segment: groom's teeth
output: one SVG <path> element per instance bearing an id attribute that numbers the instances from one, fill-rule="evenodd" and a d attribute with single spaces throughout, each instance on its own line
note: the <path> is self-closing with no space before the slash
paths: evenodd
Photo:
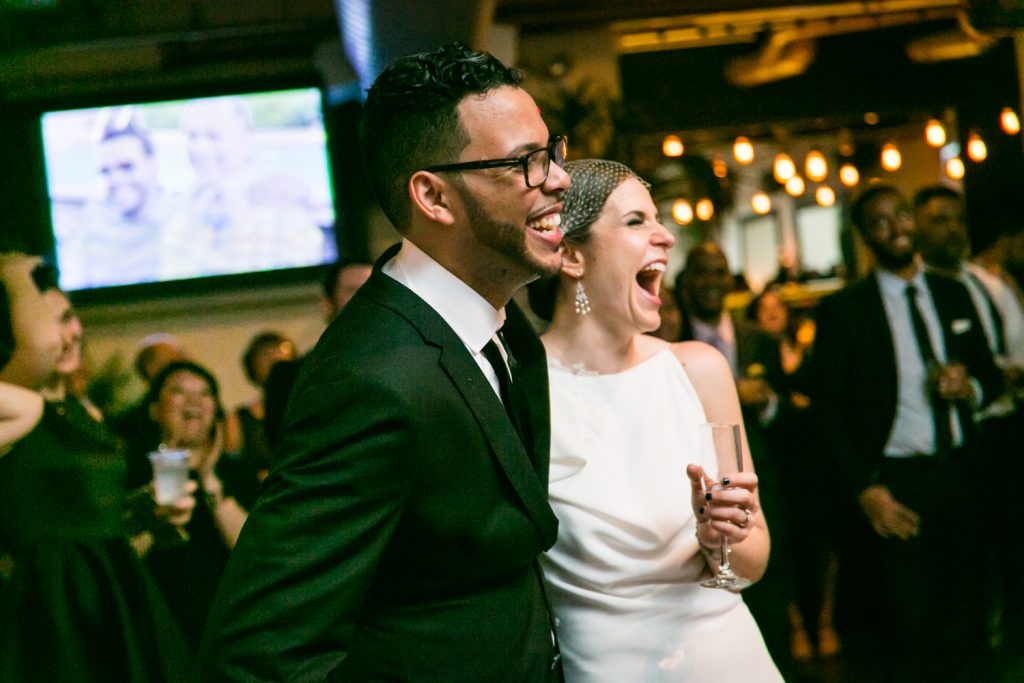
<path id="1" fill-rule="evenodd" d="M 531 229 L 545 232 L 555 230 L 561 225 L 561 215 L 558 213 L 545 215 L 534 221 L 528 222 L 527 227 Z"/>

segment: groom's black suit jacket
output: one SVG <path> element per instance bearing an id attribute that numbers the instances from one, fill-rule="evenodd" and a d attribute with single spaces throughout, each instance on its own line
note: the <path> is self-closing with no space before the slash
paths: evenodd
<path id="1" fill-rule="evenodd" d="M 816 311 L 817 329 L 813 357 L 814 406 L 819 418 L 822 437 L 852 493 L 857 494 L 876 482 L 884 457 L 884 450 L 897 414 L 898 369 L 893 339 L 877 278 L 871 275 L 820 301 Z M 968 291 L 960 282 L 932 273 L 925 274 L 941 325 L 948 359 L 963 363 L 972 377 L 979 381 L 986 404 L 1002 392 L 1002 377 L 989 351 L 982 327 Z M 969 444 L 975 433 L 970 407 L 958 402 L 957 407 L 961 425 Z"/>
<path id="2" fill-rule="evenodd" d="M 288 407 L 279 460 L 245 526 L 221 584 L 204 647 L 204 673 L 210 680 L 497 681 L 558 680 L 549 616 L 536 557 L 555 542 L 558 523 L 547 501 L 550 426 L 546 361 L 542 345 L 519 309 L 510 302 L 503 333 L 515 362 L 514 375 L 526 444 L 525 448 L 494 391 L 461 340 L 430 306 L 379 269 L 397 250 L 390 250 L 378 263 L 371 278 L 330 326 L 305 362 Z"/>

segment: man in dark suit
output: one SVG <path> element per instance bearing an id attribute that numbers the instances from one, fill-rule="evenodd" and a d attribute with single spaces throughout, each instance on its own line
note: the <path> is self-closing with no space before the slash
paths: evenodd
<path id="1" fill-rule="evenodd" d="M 523 284 L 560 268 L 560 195 L 570 182 L 563 170 L 564 139 L 550 138 L 533 99 L 518 86 L 519 75 L 488 55 L 456 45 L 398 60 L 370 88 L 363 118 L 366 165 L 382 208 L 404 237 L 375 264 L 373 275 L 332 323 L 304 363 L 286 415 L 280 458 L 243 530 L 223 580 L 206 639 L 204 671 L 211 680 L 558 681 L 561 673 L 537 556 L 554 543 L 558 524 L 547 502 L 549 423 L 546 361 L 541 343 L 510 296 Z"/>
<path id="2" fill-rule="evenodd" d="M 788 396 L 787 379 L 783 371 L 779 345 L 751 322 L 726 310 L 725 299 L 735 283 L 727 258 L 720 246 L 712 242 L 702 242 L 692 247 L 677 278 L 675 291 L 681 314 L 680 341 L 702 341 L 718 348 L 730 363 L 735 378 L 751 454 L 760 482 L 761 501 L 766 520 L 774 531 L 783 528 L 784 500 L 781 494 L 779 463 L 771 433 L 787 403 L 782 397 Z M 791 673 L 790 648 L 790 625 L 787 608 L 793 597 L 792 572 L 788 564 L 788 534 L 772 535 L 772 559 L 762 579 L 744 592 L 744 599 L 758 623 L 767 646 L 780 671 L 787 676 Z"/>
<path id="3" fill-rule="evenodd" d="M 958 282 L 924 271 L 915 256 L 916 231 L 907 201 L 890 185 L 873 185 L 851 206 L 851 219 L 878 264 L 874 273 L 822 301 L 818 308 L 814 363 L 815 393 L 813 400 L 821 419 L 821 435 L 854 501 L 871 527 L 861 524 L 840 564 L 840 570 L 871 591 L 860 604 L 877 608 L 867 625 L 877 640 L 869 644 L 867 658 L 884 664 L 890 680 L 959 680 L 978 674 L 985 634 L 977 588 L 984 582 L 978 542 L 987 535 L 971 512 L 973 504 L 968 492 L 980 479 L 970 468 L 975 433 L 972 412 L 1001 394 L 1001 377 L 989 351 L 980 322 L 967 290 Z M 873 571 L 877 584 L 865 581 Z"/>

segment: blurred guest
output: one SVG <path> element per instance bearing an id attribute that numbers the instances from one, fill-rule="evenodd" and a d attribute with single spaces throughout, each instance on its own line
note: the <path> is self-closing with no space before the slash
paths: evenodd
<path id="1" fill-rule="evenodd" d="M 712 681 L 724 669 L 736 680 L 766 682 L 782 680 L 742 599 L 734 592 L 704 589 L 699 583 L 719 567 L 721 538 L 730 540 L 733 567 L 739 575 L 756 581 L 764 570 L 769 552 L 768 528 L 758 500 L 758 480 L 743 442 L 744 472 L 722 475 L 714 455 L 701 448 L 703 422 L 743 423 L 728 364 L 717 351 L 701 343 L 669 343 L 645 334 L 658 326 L 661 303 L 656 295 L 674 237 L 657 219 L 657 210 L 645 183 L 624 165 L 604 160 L 588 159 L 565 164 L 572 182 L 562 199 L 563 261 L 557 280 L 531 286 L 531 302 L 540 304 L 539 292 L 554 289 L 553 300 L 533 308 L 552 321 L 542 338 L 548 355 L 551 401 L 551 503 L 560 521 L 557 543 L 543 558 L 568 681 Z M 703 490 L 722 479 L 714 494 Z"/>
<path id="2" fill-rule="evenodd" d="M 787 563 L 793 573 L 795 602 L 788 607 L 791 632 L 791 651 L 796 660 L 806 660 L 817 654 L 825 657 L 837 654 L 841 646 L 832 622 L 837 559 L 831 542 L 827 500 L 817 494 L 820 482 L 832 478 L 810 414 L 805 361 L 810 354 L 814 335 L 814 323 L 808 319 L 793 313 L 783 296 L 781 287 L 772 285 L 752 300 L 748 308 L 748 318 L 755 320 L 760 329 L 778 343 L 783 371 L 788 379 L 789 394 L 780 395 L 779 416 L 767 436 L 781 472 L 779 483 L 786 500 L 803 499 L 802 506 L 787 505 L 774 525 L 779 535 L 802 539 L 798 555 Z"/>
<path id="3" fill-rule="evenodd" d="M 146 337 L 139 342 L 133 364 L 136 372 L 145 385 L 144 393 L 137 401 L 120 413 L 109 417 L 108 422 L 111 428 L 125 443 L 126 451 L 130 453 L 140 451 L 159 438 L 159 429 L 151 418 L 146 396 L 150 383 L 163 367 L 174 361 L 188 359 L 188 353 L 177 338 L 168 333 L 156 333 Z"/>
<path id="4" fill-rule="evenodd" d="M 821 420 L 821 434 L 848 488 L 850 501 L 861 509 L 860 524 L 845 535 L 840 571 L 851 579 L 840 596 L 863 610 L 864 662 L 882 666 L 891 681 L 937 680 L 958 681 L 985 679 L 986 634 L 979 589 L 985 582 L 985 562 L 979 558 L 977 521 L 967 512 L 964 483 L 983 480 L 973 461 L 976 432 L 972 414 L 1002 394 L 1002 377 L 988 349 L 983 329 L 968 291 L 959 282 L 925 271 L 915 258 L 917 232 L 907 200 L 892 186 L 877 183 L 863 192 L 851 207 L 851 221 L 878 264 L 874 272 L 818 304 L 813 403 Z M 836 517 L 844 511 L 836 500 Z"/>
<path id="5" fill-rule="evenodd" d="M 1024 386 L 1024 312 L 1018 299 L 1004 282 L 980 266 L 967 260 L 969 241 L 962 198 L 959 193 L 944 185 L 921 188 L 914 197 L 915 221 L 918 229 L 920 253 L 927 269 L 958 280 L 964 285 L 970 294 L 993 356 L 1003 371 L 1007 390 L 976 414 L 982 439 L 983 466 L 986 471 L 1003 473 L 1013 481 L 1024 476 L 1024 464 L 1016 453 L 1024 438 L 1024 413 L 1020 412 L 1014 398 L 1014 390 Z M 1013 643 L 1008 646 L 1019 652 L 1024 648 L 1024 590 L 1018 578 L 1024 574 L 1024 545 L 1010 544 L 997 557 L 992 557 L 1002 575 L 1002 586 L 997 592 L 1001 603 L 1005 634 L 1012 635 Z M 1009 498 L 995 501 L 1003 511 L 992 516 L 993 523 L 1002 527 L 1002 535 L 1012 535 L 1015 506 Z"/>
<path id="6" fill-rule="evenodd" d="M 784 499 L 781 490 L 779 457 L 774 453 L 768 433 L 777 422 L 781 404 L 780 395 L 788 395 L 787 379 L 783 371 L 778 344 L 741 315 L 735 317 L 725 306 L 726 295 L 733 291 L 737 281 L 730 271 L 728 260 L 720 247 L 712 242 L 703 242 L 692 247 L 676 280 L 675 290 L 682 316 L 680 340 L 702 341 L 719 349 L 729 362 L 743 412 L 751 454 L 758 472 L 761 502 L 769 519 L 783 519 Z M 784 534 L 773 538 L 772 560 L 762 580 L 744 593 L 744 598 L 760 627 L 773 658 L 785 677 L 791 668 L 790 629 L 787 606 L 793 600 L 792 573 L 787 565 L 792 539 Z"/>
<path id="7" fill-rule="evenodd" d="M 194 668 L 173 619 L 132 549 L 125 528 L 124 461 L 113 436 L 74 399 L 65 400 L 59 376 L 71 373 L 80 361 L 80 325 L 67 297 L 55 287 L 55 274 L 48 271 L 32 280 L 37 258 L 0 256 L 0 271 L 9 304 L 0 315 L 13 326 L 15 343 L 9 362 L 0 370 L 0 380 L 16 379 L 26 389 L 50 391 L 41 421 L 0 459 L 0 681 L 188 681 Z M 150 510 L 150 515 L 168 525 L 182 525 L 188 520 L 193 502 L 188 494 L 172 505 Z"/>
<path id="8" fill-rule="evenodd" d="M 675 292 L 663 280 L 659 288 L 659 296 L 661 300 L 660 311 L 660 323 L 659 328 L 648 334 L 670 342 L 676 342 L 680 337 L 682 321 L 682 316 L 676 300 Z"/>
<path id="9" fill-rule="evenodd" d="M 153 479 L 153 469 L 146 454 L 161 446 L 171 449 L 186 449 L 189 453 L 189 466 L 198 487 L 195 510 L 179 542 L 154 545 L 145 555 L 145 563 L 178 620 L 190 645 L 197 648 L 221 574 L 247 515 L 247 505 L 251 505 L 258 492 L 259 481 L 236 455 L 223 453 L 223 433 L 217 381 L 207 369 L 189 361 L 174 361 L 163 368 L 152 381 L 147 399 L 151 416 L 159 428 L 160 437 L 143 450 L 129 455 L 128 487 L 147 486 Z"/>
<path id="10" fill-rule="evenodd" d="M 329 324 L 346 305 L 369 277 L 372 271 L 372 265 L 356 260 L 346 260 L 342 259 L 326 266 L 321 279 L 321 300 L 325 321 Z M 265 384 L 264 397 L 265 412 L 264 419 L 264 432 L 271 450 L 278 442 L 281 428 L 288 399 L 301 367 L 302 357 L 297 357 L 276 362 L 271 369 Z"/>
<path id="11" fill-rule="evenodd" d="M 277 332 L 262 332 L 251 340 L 242 358 L 242 364 L 248 379 L 259 391 L 259 397 L 248 404 L 240 406 L 228 416 L 225 426 L 225 450 L 239 454 L 243 462 L 255 472 L 261 481 L 266 475 L 270 460 L 270 449 L 264 429 L 265 404 L 264 396 L 267 380 L 273 368 L 278 362 L 295 360 L 295 348 L 293 342 Z"/>

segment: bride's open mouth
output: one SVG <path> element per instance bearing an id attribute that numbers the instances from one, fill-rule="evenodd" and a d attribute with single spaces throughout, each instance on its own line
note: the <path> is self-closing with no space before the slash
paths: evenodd
<path id="1" fill-rule="evenodd" d="M 658 306 L 661 306 L 661 299 L 659 295 L 661 282 L 666 270 L 666 265 L 664 261 L 654 261 L 645 265 L 636 275 L 636 281 L 639 287 L 646 297 Z"/>

